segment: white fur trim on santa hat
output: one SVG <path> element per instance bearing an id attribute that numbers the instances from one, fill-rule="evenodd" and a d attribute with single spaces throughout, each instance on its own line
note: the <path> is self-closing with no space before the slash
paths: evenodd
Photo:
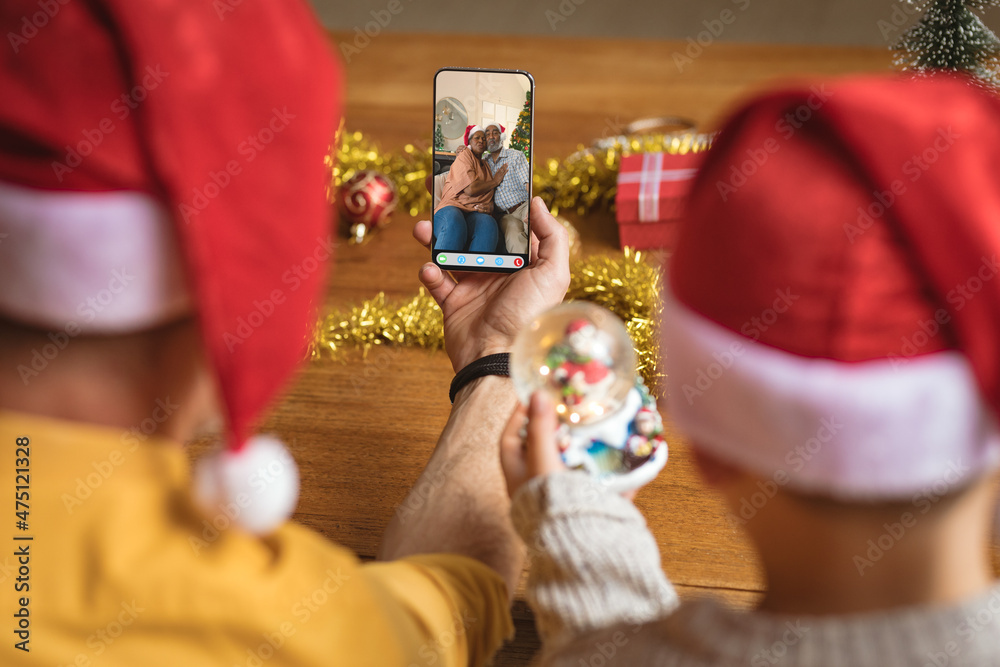
<path id="1" fill-rule="evenodd" d="M 226 449 L 202 458 L 196 463 L 194 473 L 194 496 L 197 503 L 207 515 L 211 524 L 220 530 L 231 524 L 237 525 L 255 534 L 263 535 L 271 532 L 292 516 L 297 505 L 299 490 L 299 474 L 294 460 L 281 441 L 271 436 L 258 435 L 250 438 L 239 451 Z"/>
<path id="2" fill-rule="evenodd" d="M 0 313 L 12 319 L 43 328 L 101 334 L 125 333 L 165 323 L 192 309 L 171 219 L 163 206 L 149 196 L 136 192 L 66 192 L 38 190 L 0 182 L 0 293 Z"/>
<path id="3" fill-rule="evenodd" d="M 500 131 L 501 135 L 501 143 L 505 140 L 506 136 L 505 131 L 501 124 L 495 120 L 491 120 L 483 125 L 484 131 L 494 126 Z"/>
<path id="4" fill-rule="evenodd" d="M 754 341 L 708 320 L 666 295 L 662 326 L 670 417 L 695 445 L 719 458 L 792 488 L 845 500 L 909 500 L 925 492 L 939 495 L 993 470 L 1000 464 L 1000 439 L 992 413 L 982 400 L 970 365 L 960 352 L 946 351 L 910 358 L 849 363 L 798 356 Z"/>
<path id="5" fill-rule="evenodd" d="M 485 132 L 484 128 L 478 125 L 474 125 L 467 129 L 466 133 L 463 138 L 465 146 L 469 146 L 469 139 L 477 132 Z"/>

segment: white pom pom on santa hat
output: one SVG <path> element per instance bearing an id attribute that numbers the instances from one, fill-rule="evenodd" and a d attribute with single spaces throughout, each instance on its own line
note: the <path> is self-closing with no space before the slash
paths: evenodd
<path id="1" fill-rule="evenodd" d="M 204 457 L 196 463 L 194 473 L 194 497 L 199 506 L 207 515 L 212 523 L 234 524 L 254 534 L 263 535 L 271 532 L 291 517 L 297 505 L 299 489 L 299 474 L 294 460 L 282 442 L 273 436 L 257 435 L 249 438 L 240 449 L 226 449 Z"/>
<path id="2" fill-rule="evenodd" d="M 186 316 L 197 316 L 205 360 L 215 381 L 226 426 L 227 449 L 196 465 L 197 496 L 213 516 L 261 534 L 282 524 L 297 504 L 298 472 L 283 446 L 272 438 L 247 438 L 302 363 L 328 273 L 325 262 L 300 277 L 295 290 L 284 291 L 280 317 L 263 317 L 250 336 L 234 336 L 282 281 L 288 268 L 313 255 L 330 226 L 330 205 L 314 186 L 329 168 L 322 163 L 342 110 L 342 67 L 329 53 L 328 40 L 305 12 L 285 13 L 277 30 L 270 2 L 241 10 L 239 32 L 210 18 L 194 3 L 149 3 L 139 12 L 129 0 L 98 0 L 86 13 L 100 13 L 101 21 L 81 20 L 78 12 L 67 10 L 51 18 L 65 49 L 37 48 L 20 55 L 17 68 L 0 68 L 4 103 L 0 128 L 0 220 L 0 281 L 18 287 L 0 296 L 1 315 L 34 327 L 53 328 L 77 317 L 79 300 L 107 287 L 109 275 L 127 272 L 134 279 L 93 322 L 80 324 L 86 336 L 146 332 Z M 155 62 L 179 81 L 198 80 L 206 58 L 221 65 L 199 99 L 220 112 L 210 120 L 190 99 L 185 87 L 165 86 L 143 102 L 143 111 L 115 124 L 125 125 L 75 168 L 48 169 L 37 156 L 60 153 L 110 100 L 130 90 L 147 62 Z M 273 115 L 276 98 L 296 110 L 295 121 L 283 129 L 281 138 L 255 157 L 254 166 L 218 190 L 211 206 L 191 210 L 186 193 L 199 190 L 209 169 L 230 159 L 232 146 L 260 130 L 261 119 Z M 204 58 L 192 58 L 163 27 L 165 20 L 200 34 Z M 72 85 L 61 55 L 71 51 L 90 67 L 87 86 Z M 292 167 L 303 174 L 290 187 L 278 177 Z M 286 34 L 296 34 L 295 49 L 283 48 Z M 59 114 L 38 114 L 36 109 L 60 109 Z"/>

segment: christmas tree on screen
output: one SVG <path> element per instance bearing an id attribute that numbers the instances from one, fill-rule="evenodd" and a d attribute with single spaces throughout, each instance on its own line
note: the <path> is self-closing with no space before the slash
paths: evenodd
<path id="1" fill-rule="evenodd" d="M 436 124 L 435 128 L 434 137 L 434 150 L 444 151 L 445 146 L 445 139 L 440 124 Z"/>
<path id="2" fill-rule="evenodd" d="M 522 151 L 526 158 L 530 159 L 531 117 L 530 106 L 531 108 L 531 92 L 527 90 L 526 99 L 523 108 L 519 115 L 516 127 L 511 137 L 510 148 Z"/>
<path id="3" fill-rule="evenodd" d="M 1000 6 L 1000 0 L 931 0 L 919 21 L 902 35 L 899 42 L 892 47 L 895 52 L 894 62 L 898 67 L 919 73 L 943 69 L 965 72 L 987 87 L 1000 88 L 1000 41 L 973 10 L 979 11 L 991 6 Z"/>

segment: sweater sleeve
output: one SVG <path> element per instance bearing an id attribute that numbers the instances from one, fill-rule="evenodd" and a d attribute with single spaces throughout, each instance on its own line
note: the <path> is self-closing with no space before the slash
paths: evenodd
<path id="1" fill-rule="evenodd" d="M 677 595 L 662 570 L 658 548 L 641 515 L 632 503 L 619 495 L 612 493 L 585 473 L 570 470 L 530 480 L 515 494 L 511 509 L 514 526 L 528 547 L 531 565 L 527 586 L 527 599 L 535 614 L 537 626 L 546 650 L 551 650 L 584 633 L 613 624 L 625 622 L 639 624 L 670 613 L 678 604 Z"/>

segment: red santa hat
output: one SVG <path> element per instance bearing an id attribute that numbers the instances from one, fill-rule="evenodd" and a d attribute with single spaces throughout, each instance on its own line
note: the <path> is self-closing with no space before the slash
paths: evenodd
<path id="1" fill-rule="evenodd" d="M 148 328 L 196 311 L 208 359 L 216 374 L 227 421 L 227 450 L 197 468 L 199 497 L 210 511 L 244 492 L 251 502 L 238 519 L 245 528 L 264 533 L 283 521 L 295 508 L 298 474 L 280 442 L 249 437 L 261 415 L 301 361 L 326 273 L 330 210 L 324 192 L 328 174 L 323 162 L 339 113 L 340 76 L 323 35 L 306 3 L 266 0 L 228 9 L 193 0 L 158 3 L 106 0 L 65 4 L 28 32 L 26 18 L 38 14 L 36 1 L 12 0 L 0 5 L 0 21 L 14 48 L 0 74 L 0 230 L 6 234 L 0 243 L 0 315 L 42 327 L 64 327 L 71 322 L 86 333 L 124 333 Z M 248 475 L 262 464 L 283 471 L 264 492 L 249 491 Z M 316 270 L 299 272 L 295 289 L 281 281 L 287 270 L 307 264 Z M 87 298 L 102 306 L 86 312 Z"/>
<path id="2" fill-rule="evenodd" d="M 501 143 L 505 140 L 506 137 L 505 133 L 505 129 L 499 122 L 495 120 L 491 120 L 483 125 L 484 130 L 487 130 L 491 127 L 497 127 L 501 134 Z"/>
<path id="3" fill-rule="evenodd" d="M 477 132 L 485 132 L 484 128 L 478 125 L 468 125 L 464 137 L 464 145 L 468 146 L 471 136 Z"/>
<path id="4" fill-rule="evenodd" d="M 957 77 L 866 77 L 830 84 L 795 86 L 756 98 L 729 119 L 696 179 L 670 268 L 671 292 L 662 318 L 670 415 L 696 445 L 713 455 L 802 491 L 855 500 L 910 499 L 920 493 L 940 493 L 995 469 L 1000 461 L 997 415 L 1000 405 L 1000 187 L 995 180 L 1000 162 L 1000 99 Z"/>

